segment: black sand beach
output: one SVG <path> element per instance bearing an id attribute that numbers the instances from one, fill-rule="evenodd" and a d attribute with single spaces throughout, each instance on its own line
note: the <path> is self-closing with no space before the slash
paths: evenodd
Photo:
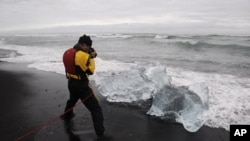
<path id="1" fill-rule="evenodd" d="M 96 135 L 95 135 L 90 114 L 82 104 L 76 107 L 75 110 L 76 115 L 71 122 L 65 122 L 58 117 L 63 112 L 66 101 L 68 98 L 67 81 L 65 76 L 56 73 L 40 71 L 33 69 L 27 68 L 25 64 L 20 64 L 0 62 L 0 84 L 1 92 L 0 105 L 0 141 L 10 141 L 18 139 L 25 141 L 91 141 L 96 140 Z M 146 115 L 144 111 L 138 108 L 121 104 L 109 103 L 95 90 L 95 94 L 99 97 L 101 106 L 103 107 L 105 121 L 106 133 L 112 136 L 112 141 L 198 141 L 229 141 L 229 132 L 223 129 L 217 129 L 204 126 L 197 133 L 191 133 L 185 130 L 181 124 L 168 122 Z M 52 118 L 53 122 L 49 122 Z M 41 129 L 37 127 L 44 127 Z"/>

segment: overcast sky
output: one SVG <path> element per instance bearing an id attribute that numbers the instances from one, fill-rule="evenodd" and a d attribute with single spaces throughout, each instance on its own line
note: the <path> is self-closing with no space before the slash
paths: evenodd
<path id="1" fill-rule="evenodd" d="M 250 0 L 87 0 L 11 0 L 0 0 L 0 31 L 4 31 L 21 29 L 36 28 L 59 26 L 84 25 L 102 25 L 123 24 L 132 25 L 141 24 L 152 25 L 149 27 L 153 28 L 156 27 L 156 29 L 160 27 L 164 30 L 177 29 L 185 31 L 204 30 L 231 32 L 241 32 L 250 33 Z"/>

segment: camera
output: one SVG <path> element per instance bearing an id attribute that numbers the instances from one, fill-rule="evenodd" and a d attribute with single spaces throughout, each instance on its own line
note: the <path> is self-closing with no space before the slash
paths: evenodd
<path id="1" fill-rule="evenodd" d="M 94 48 L 90 47 L 88 54 L 89 53 L 91 57 L 92 58 L 96 58 L 97 54 Z"/>

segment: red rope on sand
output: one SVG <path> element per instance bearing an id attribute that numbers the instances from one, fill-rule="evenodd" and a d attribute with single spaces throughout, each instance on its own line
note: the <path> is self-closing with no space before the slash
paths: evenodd
<path id="1" fill-rule="evenodd" d="M 93 95 L 93 91 L 91 94 L 80 101 L 74 106 L 69 109 L 63 113 L 53 118 L 52 118 L 41 125 L 31 130 L 25 134 L 15 139 L 14 141 L 20 141 L 26 137 L 30 135 L 39 131 L 45 127 L 59 119 L 60 117 L 72 110 L 73 110 L 73 108 L 79 105 L 83 102 L 85 101 Z"/>

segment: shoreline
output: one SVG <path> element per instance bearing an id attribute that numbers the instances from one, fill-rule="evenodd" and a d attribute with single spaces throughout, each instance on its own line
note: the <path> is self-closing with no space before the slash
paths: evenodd
<path id="1" fill-rule="evenodd" d="M 51 72 L 47 72 L 29 68 L 23 64 L 0 62 L 0 84 L 3 95 L 0 101 L 1 105 L 0 124 L 0 140 L 13 140 L 18 138 L 49 120 L 52 118 L 57 116 L 63 112 L 68 96 L 67 81 L 64 75 Z M 115 141 L 135 140 L 150 141 L 152 140 L 159 141 L 168 139 L 170 141 L 183 141 L 187 140 L 198 141 L 229 141 L 229 132 L 221 128 L 212 128 L 205 126 L 203 127 L 195 133 L 191 133 L 185 130 L 181 124 L 164 121 L 158 118 L 146 115 L 144 111 L 136 107 L 117 103 L 110 103 L 106 101 L 104 97 L 99 94 L 93 84 L 93 89 L 97 97 L 99 97 L 100 104 L 103 109 L 104 117 L 104 124 L 106 129 L 106 133 L 112 136 Z M 76 115 L 71 124 L 75 124 L 72 130 L 67 130 L 67 125 L 60 119 L 57 120 L 31 135 L 22 140 L 34 140 L 38 141 L 46 140 L 50 141 L 57 140 L 66 141 L 75 138 L 82 140 L 95 140 L 96 138 L 93 127 L 90 113 L 85 107 L 80 104 L 82 106 L 77 106 L 74 110 Z"/>

